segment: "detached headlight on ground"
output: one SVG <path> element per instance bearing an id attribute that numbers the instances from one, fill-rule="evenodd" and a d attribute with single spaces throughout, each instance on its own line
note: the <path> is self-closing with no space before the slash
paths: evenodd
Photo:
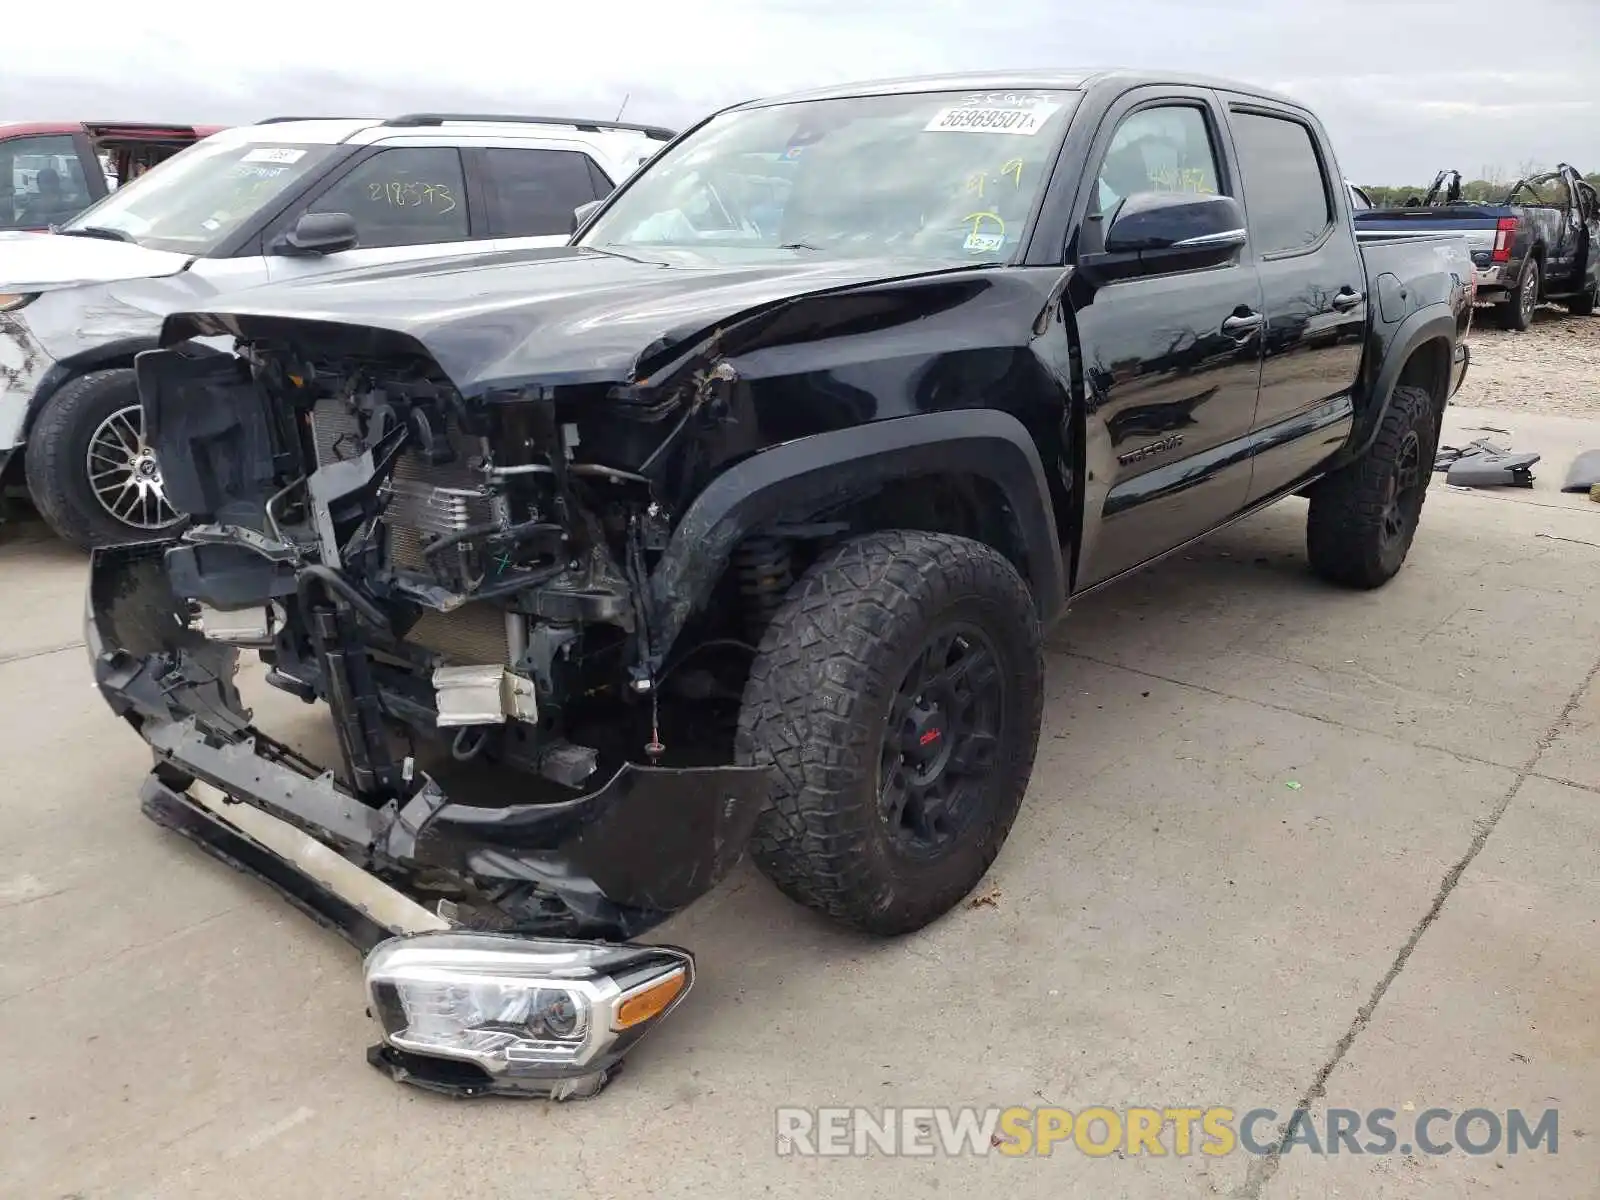
<path id="1" fill-rule="evenodd" d="M 591 1097 L 605 1085 L 628 1049 L 682 999 L 693 982 L 693 957 L 677 948 L 536 939 L 495 933 L 429 932 L 393 938 L 376 946 L 366 958 L 365 977 L 373 1015 L 382 1027 L 385 1042 L 368 1053 L 372 1062 L 399 1080 L 457 1095 L 498 1094 L 562 1099 Z"/>

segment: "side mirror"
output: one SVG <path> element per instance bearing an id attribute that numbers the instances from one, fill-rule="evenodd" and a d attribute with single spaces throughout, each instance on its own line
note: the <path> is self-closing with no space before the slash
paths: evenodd
<path id="1" fill-rule="evenodd" d="M 349 214 L 341 212 L 304 213 L 292 228 L 275 242 L 273 249 L 276 254 L 292 256 L 316 256 L 335 253 L 354 248 L 358 244 L 359 236 L 354 218 Z"/>
<path id="2" fill-rule="evenodd" d="M 576 234 L 583 225 L 604 203 L 604 198 L 588 202 L 575 208 L 573 212 L 572 233 Z"/>
<path id="3" fill-rule="evenodd" d="M 1083 255 L 1083 267 L 1109 278 L 1222 265 L 1233 260 L 1248 241 L 1245 213 L 1237 200 L 1230 196 L 1188 193 L 1150 192 L 1129 196 L 1114 209 L 1104 236 L 1102 252 Z"/>
<path id="4" fill-rule="evenodd" d="M 1208 246 L 1233 250 L 1246 244 L 1246 223 L 1242 207 L 1231 196 L 1152 192 L 1129 196 L 1117 209 L 1107 234 L 1105 247 L 1108 253 L 1142 252 Z"/>

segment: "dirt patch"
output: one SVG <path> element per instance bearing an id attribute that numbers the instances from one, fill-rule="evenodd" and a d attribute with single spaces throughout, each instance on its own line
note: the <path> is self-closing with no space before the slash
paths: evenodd
<path id="1" fill-rule="evenodd" d="M 1600 417 L 1600 317 L 1574 317 L 1555 305 L 1538 309 L 1532 328 L 1520 334 L 1498 329 L 1493 309 L 1477 309 L 1471 334 L 1472 362 L 1467 378 L 1453 402 L 1461 405 L 1569 417 Z"/>

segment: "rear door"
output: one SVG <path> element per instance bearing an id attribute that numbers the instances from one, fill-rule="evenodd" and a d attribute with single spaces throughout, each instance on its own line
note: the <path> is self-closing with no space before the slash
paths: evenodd
<path id="1" fill-rule="evenodd" d="M 1355 240 L 1346 190 L 1336 173 L 1321 132 L 1305 112 L 1251 98 L 1229 98 L 1229 126 L 1240 167 L 1251 240 L 1256 250 L 1266 318 L 1260 392 L 1253 438 L 1255 459 L 1250 495 L 1252 503 L 1280 491 L 1317 468 L 1347 436 L 1353 420 L 1353 397 L 1362 358 L 1368 308 L 1365 265 Z"/>
<path id="2" fill-rule="evenodd" d="M 507 145 L 468 150 L 469 164 L 481 182 L 489 233 L 498 249 L 565 245 L 572 233 L 575 208 L 610 194 L 614 182 L 591 156 L 581 149 Z"/>
<path id="3" fill-rule="evenodd" d="M 1078 582 L 1080 588 L 1104 581 L 1215 527 L 1244 509 L 1250 480 L 1249 435 L 1255 412 L 1261 356 L 1261 286 L 1249 248 L 1221 266 L 1142 275 L 1069 292 L 1084 351 L 1083 369 L 1090 415 L 1087 436 L 1089 511 L 1103 514 L 1100 522 L 1087 521 Z M 1110 108 L 1096 135 L 1086 193 L 1078 199 L 1079 228 L 1097 229 L 1129 195 L 1154 191 L 1191 191 L 1239 195 L 1215 94 L 1206 88 L 1136 88 Z"/>

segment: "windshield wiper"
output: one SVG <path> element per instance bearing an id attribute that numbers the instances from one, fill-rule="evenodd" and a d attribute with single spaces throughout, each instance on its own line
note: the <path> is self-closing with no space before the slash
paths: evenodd
<path id="1" fill-rule="evenodd" d="M 65 229 L 57 231 L 60 235 L 88 237 L 131 243 L 134 239 L 124 231 L 108 227 L 98 226 L 87 226 L 71 229 Z"/>
<path id="2" fill-rule="evenodd" d="M 787 250 L 821 252 L 823 248 L 806 242 L 792 242 L 781 244 L 776 248 Z"/>

